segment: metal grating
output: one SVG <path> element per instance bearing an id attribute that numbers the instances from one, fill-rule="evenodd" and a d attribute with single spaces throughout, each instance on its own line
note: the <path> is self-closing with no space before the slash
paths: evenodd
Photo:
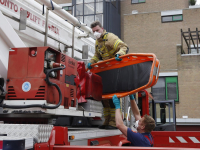
<path id="1" fill-rule="evenodd" d="M 182 45 L 181 49 L 182 49 L 181 53 L 184 54 L 189 54 L 193 53 L 198 54 L 200 53 L 200 32 L 197 27 L 195 31 L 191 31 L 189 27 L 188 30 L 188 31 L 183 32 L 182 28 L 181 31 L 181 47 Z M 184 51 L 183 44 L 183 38 L 184 40 L 188 51 Z"/>
<path id="2" fill-rule="evenodd" d="M 165 87 L 162 87 L 158 88 L 152 88 L 152 92 L 153 94 L 154 100 L 166 100 L 165 95 Z"/>
<path id="3" fill-rule="evenodd" d="M 155 84 L 152 88 L 152 91 L 153 95 L 152 95 L 154 98 L 154 100 L 166 100 L 165 87 L 165 78 L 161 77 L 160 76 L 156 84 L 156 86 Z"/>
<path id="4" fill-rule="evenodd" d="M 70 96 L 73 97 L 74 97 L 74 89 L 70 89 Z"/>
<path id="5" fill-rule="evenodd" d="M 61 54 L 61 61 L 64 62 L 65 62 L 65 55 L 63 54 Z"/>
<path id="6" fill-rule="evenodd" d="M 44 100 L 45 96 L 45 86 L 40 86 L 36 94 L 34 99 L 37 99 Z"/>
<path id="7" fill-rule="evenodd" d="M 34 142 L 37 143 L 41 143 L 48 142 L 51 134 L 52 128 L 53 130 L 53 125 L 49 125 L 45 124 L 46 125 L 34 124 L 0 124 L 0 134 L 6 134 L 8 138 L 9 137 L 18 137 L 22 138 L 30 137 L 34 138 Z"/>
<path id="8" fill-rule="evenodd" d="M 8 99 L 16 99 L 16 97 L 17 97 L 13 86 L 8 86 Z"/>
<path id="9" fill-rule="evenodd" d="M 167 83 L 167 89 L 168 99 L 177 99 L 177 94 L 176 83 Z"/>

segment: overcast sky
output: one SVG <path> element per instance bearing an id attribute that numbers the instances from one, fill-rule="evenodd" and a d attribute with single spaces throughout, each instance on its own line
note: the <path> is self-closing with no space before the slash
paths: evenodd
<path id="1" fill-rule="evenodd" d="M 200 5 L 200 0 L 197 0 L 196 5 Z"/>

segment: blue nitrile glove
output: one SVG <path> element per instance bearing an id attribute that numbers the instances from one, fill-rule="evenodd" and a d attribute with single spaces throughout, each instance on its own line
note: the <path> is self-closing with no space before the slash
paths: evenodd
<path id="1" fill-rule="evenodd" d="M 91 64 L 92 63 L 88 63 L 87 66 L 88 69 L 92 69 Z"/>
<path id="2" fill-rule="evenodd" d="M 115 106 L 115 109 L 120 109 L 120 102 L 119 97 L 118 99 L 116 95 L 115 94 L 112 98 L 113 102 Z"/>
<path id="3" fill-rule="evenodd" d="M 135 99 L 133 94 L 128 96 L 131 98 L 130 99 L 130 100 L 134 100 Z"/>
<path id="4" fill-rule="evenodd" d="M 122 59 L 118 57 L 121 55 L 117 54 L 116 53 L 115 58 L 117 61 L 121 61 Z"/>

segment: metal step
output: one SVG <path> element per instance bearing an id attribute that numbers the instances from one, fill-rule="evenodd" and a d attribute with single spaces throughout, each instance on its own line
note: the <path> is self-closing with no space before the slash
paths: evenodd
<path id="1" fill-rule="evenodd" d="M 35 108 L 18 109 L 14 109 L 4 108 L 3 110 L 3 114 L 29 114 L 33 115 L 34 114 L 38 115 L 39 114 L 56 115 L 76 116 L 94 117 L 101 117 L 102 115 L 103 114 L 98 111 L 99 112 L 92 112 L 92 111 L 88 109 L 87 111 L 80 110 L 76 110 L 76 108 L 74 107 L 70 107 L 69 109 L 65 109 L 64 106 L 59 106 L 59 107 L 55 109 L 51 109 Z M 23 106 L 27 105 L 38 104 L 45 105 L 43 104 L 50 106 L 54 106 L 53 104 L 49 104 L 45 101 L 47 100 L 27 100 L 4 100 L 3 104 L 16 106 L 20 105 Z M 100 109 L 99 107 L 98 110 Z"/>
<path id="2" fill-rule="evenodd" d="M 95 138 L 106 137 L 110 136 L 121 135 L 122 133 L 121 131 L 117 129 L 113 130 L 100 129 L 96 128 L 78 128 L 80 129 L 74 128 L 69 128 L 68 131 L 68 136 L 69 142 L 72 141 L 79 140 L 90 139 Z M 72 140 L 70 140 L 70 136 L 74 136 L 74 139 Z"/>
<path id="3" fill-rule="evenodd" d="M 0 134 L 6 134 L 8 138 L 9 137 L 15 137 L 22 138 L 20 137 L 27 138 L 32 138 L 34 139 L 34 143 L 38 143 L 47 142 L 49 139 L 53 126 L 54 125 L 44 125 L 24 124 L 0 124 Z"/>

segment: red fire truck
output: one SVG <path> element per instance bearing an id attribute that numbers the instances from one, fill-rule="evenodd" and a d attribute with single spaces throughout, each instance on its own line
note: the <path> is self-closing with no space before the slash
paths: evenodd
<path id="1" fill-rule="evenodd" d="M 91 112 L 77 109 L 76 94 L 79 88 L 79 97 L 86 98 L 98 97 L 99 92 L 92 92 L 91 88 L 98 89 L 102 83 L 95 82 L 96 87 L 92 84 L 87 84 L 87 82 L 92 82 L 101 79 L 94 76 L 94 80 L 91 75 L 80 88 L 79 86 L 81 81 L 74 81 L 77 76 L 77 67 L 78 61 L 53 49 L 48 47 L 32 47 L 30 48 L 13 48 L 9 55 L 8 77 L 6 81 L 7 84 L 5 100 L 1 98 L 1 120 L 5 124 L 0 124 L 1 144 L 2 149 L 12 149 L 18 147 L 22 149 L 59 149 L 104 148 L 108 145 L 107 149 L 119 147 L 116 149 L 128 149 L 130 143 L 122 133 L 118 130 L 107 130 L 95 128 L 94 124 L 90 122 L 100 120 L 100 113 L 95 114 Z M 157 147 L 176 147 L 195 148 L 200 146 L 199 141 L 199 132 L 176 132 L 176 126 L 175 105 L 173 100 L 165 101 L 149 101 L 149 94 L 146 90 L 138 91 L 138 104 L 141 111 L 141 115 L 147 114 L 151 114 L 154 118 L 156 122 L 156 128 L 152 133 L 154 140 L 154 148 Z M 108 61 L 93 64 L 103 69 L 100 65 L 119 63 L 112 59 Z M 130 54 L 122 56 L 123 60 L 121 63 L 126 62 L 126 57 L 135 56 L 139 58 L 138 54 Z M 119 97 L 128 92 L 118 93 Z M 83 74 L 92 74 L 84 72 L 85 68 L 83 66 Z M 85 96 L 82 92 L 85 86 Z M 103 94 L 104 97 L 111 95 L 109 94 Z M 1 87 L 4 85 L 1 81 Z M 136 147 L 136 149 L 145 149 Z M 5 93 L 2 89 L 4 95 Z"/>
<path id="2" fill-rule="evenodd" d="M 90 73 L 86 73 L 84 69 L 80 69 L 78 65 L 78 61 L 74 59 L 74 55 L 79 58 L 78 53 L 76 53 L 80 47 L 86 43 L 90 46 L 95 44 L 93 39 L 79 39 L 82 37 L 88 37 L 91 33 L 88 27 L 80 24 L 77 20 L 62 10 L 53 2 L 56 13 L 62 16 L 68 16 L 68 20 L 75 26 L 80 27 L 85 33 L 80 30 L 75 29 L 55 14 L 49 13 L 51 18 L 48 23 L 48 12 L 46 15 L 46 22 L 42 13 L 42 6 L 35 1 L 25 0 L 18 0 L 14 1 L 4 0 L 0 0 L 0 6 L 1 10 L 0 15 L 1 24 L 0 37 L 1 50 L 0 61 L 0 73 L 2 77 L 0 81 L 1 88 L 0 103 L 0 149 L 9 150 L 22 150 L 26 149 L 43 150 L 78 149 L 175 149 L 191 149 L 200 147 L 200 141 L 199 132 L 179 132 L 175 131 L 176 127 L 175 105 L 173 100 L 165 102 L 161 101 L 149 101 L 148 91 L 143 90 L 154 85 L 156 82 L 148 82 L 150 77 L 151 81 L 157 81 L 159 66 L 156 60 L 152 54 L 146 54 L 146 59 L 140 54 L 133 54 L 124 56 L 123 62 L 117 64 L 114 60 L 110 60 L 100 63 L 90 71 L 95 73 L 92 77 Z M 117 92 L 107 93 L 103 95 L 103 99 L 112 97 L 113 93 L 117 94 L 122 98 L 129 94 L 138 92 L 138 104 L 141 111 L 141 115 L 148 114 L 152 115 L 156 122 L 156 129 L 152 133 L 154 140 L 154 148 L 133 147 L 129 147 L 130 142 L 122 134 L 119 130 L 108 130 L 98 129 L 97 127 L 102 121 L 101 103 L 99 97 L 99 90 L 95 89 L 95 85 L 101 86 L 102 82 L 92 82 L 95 81 L 101 81 L 95 74 L 113 69 L 119 68 L 121 63 L 125 66 L 129 66 L 132 59 L 140 58 L 140 63 L 146 61 L 149 66 L 149 75 L 147 84 L 138 87 L 136 91 L 128 90 L 121 93 Z M 60 52 L 58 46 L 63 45 L 72 50 L 71 57 L 66 54 Z M 25 17 L 27 20 L 26 27 L 29 27 L 25 32 L 18 29 L 19 25 L 23 28 L 23 14 L 19 14 L 25 10 Z M 130 124 L 131 129 L 133 127 L 130 115 L 126 115 L 127 112 L 123 110 L 127 125 Z M 51 1 L 43 0 L 42 2 L 48 7 L 47 12 L 52 5 Z M 45 36 L 45 43 L 53 47 L 37 47 L 42 44 Z M 70 45 L 68 41 L 72 40 L 71 36 L 74 32 L 75 42 Z M 78 67 L 83 76 L 77 76 L 77 71 Z M 46 33 L 49 27 L 49 34 Z M 2 88 L 5 84 L 7 88 Z M 129 100 L 123 100 L 125 103 Z M 90 86 L 90 88 L 82 88 Z M 152 69 L 152 64 L 155 64 Z"/>

